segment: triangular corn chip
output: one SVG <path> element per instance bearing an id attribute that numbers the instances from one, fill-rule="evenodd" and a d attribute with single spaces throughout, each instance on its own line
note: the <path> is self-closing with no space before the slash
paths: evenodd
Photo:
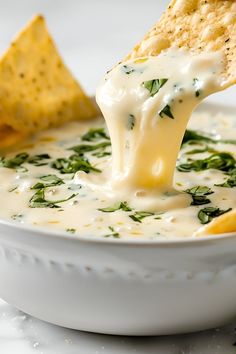
<path id="1" fill-rule="evenodd" d="M 0 60 L 0 147 L 4 147 L 13 143 L 22 137 L 51 126 L 56 126 L 70 120 L 88 118 L 93 117 L 96 113 L 96 109 L 93 103 L 85 94 L 63 63 L 61 58 L 46 27 L 43 16 L 36 16 L 17 37 L 12 43 L 10 47 Z"/>
<path id="2" fill-rule="evenodd" d="M 200 236 L 218 234 L 234 232 L 236 232 L 236 209 L 235 209 L 231 211 L 218 217 L 205 226 L 202 227 L 194 233 L 194 236 Z"/>
<path id="3" fill-rule="evenodd" d="M 225 56 L 225 66 L 222 75 L 226 78 L 225 87 L 233 84 L 236 80 L 236 0 L 172 0 L 166 11 L 162 16 L 159 22 L 148 32 L 140 43 L 135 46 L 133 50 L 125 59 L 147 56 L 157 56 L 161 51 L 170 47 L 185 48 L 190 50 L 196 53 L 204 51 L 208 52 L 220 50 Z"/>

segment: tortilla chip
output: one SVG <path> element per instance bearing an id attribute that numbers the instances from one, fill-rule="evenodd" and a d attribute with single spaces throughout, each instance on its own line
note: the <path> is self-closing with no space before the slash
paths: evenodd
<path id="1" fill-rule="evenodd" d="M 9 126 L 5 125 L 1 125 L 0 128 L 0 149 L 2 150 L 8 148 L 13 145 L 14 145 L 23 140 L 25 139 L 27 135 L 19 132 L 13 129 Z"/>
<path id="2" fill-rule="evenodd" d="M 162 16 L 159 22 L 148 32 L 140 43 L 135 46 L 133 50 L 124 60 L 146 56 L 157 56 L 161 51 L 170 47 L 185 48 L 195 53 L 202 52 L 216 51 L 220 50 L 224 55 L 225 66 L 222 74 L 227 81 L 225 87 L 229 86 L 236 82 L 236 0 L 172 0 L 166 11 Z"/>
<path id="3" fill-rule="evenodd" d="M 218 217 L 205 226 L 196 231 L 193 236 L 201 236 L 219 234 L 225 233 L 236 232 L 236 209 L 235 209 L 231 211 Z"/>
<path id="4" fill-rule="evenodd" d="M 24 136 L 52 126 L 56 126 L 68 121 L 76 119 L 90 118 L 96 115 L 97 111 L 94 104 L 85 94 L 63 63 L 54 44 L 52 39 L 49 34 L 43 16 L 36 16 L 26 27 L 11 44 L 11 46 L 0 60 L 0 146 L 7 146 L 20 139 Z"/>

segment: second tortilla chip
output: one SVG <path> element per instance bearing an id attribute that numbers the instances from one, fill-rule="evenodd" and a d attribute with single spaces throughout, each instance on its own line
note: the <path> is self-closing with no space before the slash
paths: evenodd
<path id="1" fill-rule="evenodd" d="M 198 230 L 195 232 L 194 236 L 217 235 L 215 234 L 219 234 L 236 232 L 236 209 L 233 210 L 224 214 L 213 220 L 208 224 L 207 225 L 202 227 Z"/>
<path id="2" fill-rule="evenodd" d="M 92 118 L 97 112 L 94 104 L 85 94 L 63 63 L 53 42 L 47 30 L 43 16 L 36 16 L 18 36 L 0 61 L 0 147 L 10 145 L 21 137 L 52 126 L 56 126 L 70 120 Z"/>

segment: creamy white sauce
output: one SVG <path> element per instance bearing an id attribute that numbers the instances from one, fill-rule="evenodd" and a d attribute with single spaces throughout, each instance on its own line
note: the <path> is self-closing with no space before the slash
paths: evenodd
<path id="1" fill-rule="evenodd" d="M 39 135 L 37 139 L 28 141 L 16 153 L 27 151 L 31 157 L 32 155 L 48 153 L 51 157 L 46 165 L 38 167 L 24 162 L 23 166 L 29 171 L 11 169 L 3 167 L 0 168 L 0 197 L 4 204 L 0 211 L 0 217 L 22 224 L 48 228 L 70 232 L 86 237 L 108 237 L 112 238 L 118 234 L 120 238 L 143 238 L 158 239 L 191 237 L 192 233 L 201 226 L 200 222 L 197 216 L 199 210 L 208 206 L 218 206 L 223 209 L 236 206 L 236 188 L 225 188 L 213 186 L 222 182 L 228 177 L 222 172 L 214 169 L 197 172 L 182 173 L 176 170 L 174 187 L 180 192 L 197 185 L 206 185 L 213 189 L 214 193 L 209 196 L 211 203 L 206 205 L 198 206 L 190 206 L 190 199 L 188 206 L 172 209 L 162 214 L 156 213 L 155 215 L 144 218 L 141 223 L 136 222 L 129 217 L 136 211 L 127 212 L 120 210 L 109 213 L 99 211 L 100 208 L 113 207 L 125 199 L 110 198 L 104 197 L 103 189 L 92 190 L 86 186 L 81 187 L 74 182 L 73 174 L 63 174 L 49 166 L 51 162 L 58 158 L 70 156 L 73 152 L 67 149 L 73 146 L 84 143 L 89 144 L 97 144 L 105 139 L 90 143 L 81 140 L 80 136 L 84 134 L 91 128 L 104 127 L 103 119 L 89 122 L 74 122 L 57 129 L 52 129 Z M 203 130 L 219 138 L 234 139 L 236 135 L 236 123 L 235 116 L 220 113 L 217 115 L 195 112 L 192 117 L 189 128 Z M 31 187 L 42 180 L 38 177 L 53 173 L 64 180 L 65 184 L 49 188 L 46 194 L 48 199 L 55 200 L 66 198 L 74 193 L 79 193 L 72 200 L 59 204 L 61 208 L 29 208 L 29 201 L 35 192 Z M 108 176 L 111 165 L 111 156 L 97 157 L 90 152 L 85 154 L 92 165 L 102 170 L 102 173 L 91 172 L 87 175 L 97 180 L 101 178 L 105 180 Z M 204 142 L 197 145 L 188 145 L 179 152 L 179 163 L 185 162 L 187 158 L 199 159 L 204 157 L 210 153 L 202 153 L 195 155 L 185 155 L 188 151 L 198 148 L 203 148 Z M 236 159 L 236 144 L 208 144 L 219 151 L 231 152 Z M 6 155 L 7 159 L 15 156 L 16 152 Z M 173 197 L 163 196 L 166 200 Z M 104 151 L 109 152 L 109 147 Z"/>
<path id="2" fill-rule="evenodd" d="M 84 135 L 91 128 L 98 128 L 105 124 L 101 120 L 86 122 L 74 122 L 60 128 L 41 133 L 38 137 L 19 148 L 18 153 L 28 152 L 28 156 L 22 164 L 14 165 L 15 161 L 20 161 L 12 154 L 7 154 L 0 163 L 0 197 L 4 202 L 4 207 L 0 211 L 0 216 L 20 223 L 31 224 L 40 227 L 50 227 L 84 236 L 118 238 L 164 238 L 189 237 L 201 226 L 198 211 L 206 207 L 218 207 L 223 211 L 236 206 L 236 187 L 228 188 L 214 185 L 227 181 L 228 175 L 216 168 L 205 169 L 201 171 L 181 172 L 176 170 L 176 161 L 178 156 L 177 165 L 208 157 L 215 151 L 231 153 L 232 157 L 236 158 L 236 144 L 195 141 L 195 145 L 185 144 L 179 152 L 186 126 L 193 110 L 206 96 L 223 88 L 221 56 L 219 53 L 209 53 L 196 56 L 181 50 L 169 50 L 156 57 L 144 58 L 120 64 L 107 74 L 97 92 L 97 99 L 105 118 L 111 139 L 112 155 L 109 138 L 103 130 L 93 136 L 92 140 Z M 190 125 L 205 132 L 214 133 L 214 138 L 234 139 L 236 130 L 234 117 L 222 115 L 218 117 L 196 113 Z M 198 186 L 202 186 L 212 188 L 204 205 L 190 205 L 194 198 L 186 190 Z M 35 155 L 50 154 L 44 158 L 40 157 L 35 163 Z M 192 149 L 199 150 L 193 154 Z"/>

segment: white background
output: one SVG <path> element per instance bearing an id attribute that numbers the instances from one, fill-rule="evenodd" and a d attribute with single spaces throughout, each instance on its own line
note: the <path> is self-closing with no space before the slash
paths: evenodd
<path id="1" fill-rule="evenodd" d="M 65 61 L 75 74 L 85 88 L 90 93 L 94 93 L 97 82 L 107 70 L 122 58 L 135 44 L 155 22 L 161 12 L 164 11 L 167 1 L 149 0 L 120 0 L 118 1 L 110 0 L 15 0 L 0 0 L 0 52 L 7 48 L 12 36 L 16 34 L 19 30 L 34 14 L 39 13 L 45 15 L 49 28 L 56 42 Z"/>
<path id="2" fill-rule="evenodd" d="M 166 0 L 59 0 L 0 0 L 0 53 L 6 49 L 12 37 L 34 14 L 39 13 L 45 15 L 50 30 L 66 63 L 89 94 L 94 94 L 97 83 L 104 73 L 124 56 L 155 22 L 167 4 Z M 44 323 L 23 314 L 12 307 L 0 301 L 0 354 L 157 354 L 225 354 L 235 353 L 236 348 L 232 345 L 236 340 L 234 326 L 226 327 L 219 331 L 212 331 L 194 335 L 160 338 L 156 337 L 143 339 L 105 336 L 77 332 L 64 329 Z M 236 89 L 234 88 L 211 99 L 234 105 Z"/>

